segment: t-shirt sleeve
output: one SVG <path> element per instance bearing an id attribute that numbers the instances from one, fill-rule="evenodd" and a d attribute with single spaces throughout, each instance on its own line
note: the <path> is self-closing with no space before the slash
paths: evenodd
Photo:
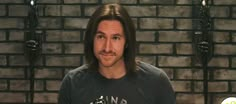
<path id="1" fill-rule="evenodd" d="M 175 93 L 173 89 L 169 79 L 167 75 L 163 70 L 149 64 L 143 63 L 145 62 L 140 62 L 139 67 L 141 71 L 139 71 L 144 73 L 140 74 L 140 79 L 141 79 L 147 82 L 144 83 L 139 85 L 142 86 L 143 90 L 145 90 L 144 93 L 146 93 L 146 99 L 150 99 L 148 103 L 146 104 L 176 104 Z M 150 101 L 151 99 L 155 99 L 152 101 Z"/>
<path id="2" fill-rule="evenodd" d="M 71 88 L 71 77 L 70 79 L 69 74 L 67 74 L 62 81 L 61 86 L 59 91 L 58 100 L 58 104 L 71 104 L 71 99 L 70 101 L 71 97 L 71 93 L 70 95 L 71 90 L 70 92 Z"/>
<path id="3" fill-rule="evenodd" d="M 176 104 L 175 94 L 169 79 L 167 75 L 163 72 L 163 73 L 160 74 L 160 84 L 163 86 L 160 88 L 161 96 L 159 96 L 160 98 L 159 97 L 160 101 L 158 102 L 162 102 L 159 104 Z"/>

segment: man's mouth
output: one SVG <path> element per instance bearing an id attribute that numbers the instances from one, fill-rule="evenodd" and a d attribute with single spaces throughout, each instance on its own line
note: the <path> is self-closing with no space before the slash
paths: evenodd
<path id="1" fill-rule="evenodd" d="M 106 56 L 114 56 L 116 54 L 113 52 L 100 52 L 101 55 Z"/>
<path id="2" fill-rule="evenodd" d="M 102 54 L 100 55 L 107 56 L 115 56 L 112 54 Z"/>

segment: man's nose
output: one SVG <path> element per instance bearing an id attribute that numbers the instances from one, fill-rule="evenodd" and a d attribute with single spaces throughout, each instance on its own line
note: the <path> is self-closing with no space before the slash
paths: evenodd
<path id="1" fill-rule="evenodd" d="M 111 39 L 106 39 L 104 49 L 106 52 L 110 52 L 111 50 L 112 42 L 111 44 Z"/>

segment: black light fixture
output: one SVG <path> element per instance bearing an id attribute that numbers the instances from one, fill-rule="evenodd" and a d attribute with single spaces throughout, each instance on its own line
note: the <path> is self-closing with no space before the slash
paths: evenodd
<path id="1" fill-rule="evenodd" d="M 28 12 L 28 16 L 26 18 L 26 29 L 27 31 L 25 33 L 25 55 L 29 62 L 29 67 L 27 72 L 30 74 L 27 77 L 30 82 L 30 89 L 28 96 L 29 94 L 30 99 L 26 99 L 26 104 L 33 104 L 34 98 L 34 83 L 35 77 L 34 79 L 35 73 L 35 69 L 34 71 L 35 65 L 35 63 L 40 55 L 41 51 L 42 43 L 42 33 L 38 33 L 36 27 L 37 29 L 38 23 L 38 12 L 36 2 L 36 0 L 31 0 L 27 2 L 27 4 L 29 8 Z"/>
<path id="2" fill-rule="evenodd" d="M 194 5 L 193 3 L 193 23 L 193 37 L 192 35 L 193 41 L 193 48 L 196 55 L 195 56 L 196 60 L 200 61 L 203 71 L 203 87 L 204 99 L 204 103 L 207 104 L 208 102 L 208 63 L 212 57 L 213 55 L 213 44 L 212 27 L 212 23 L 210 15 L 208 0 L 199 0 L 201 1 L 196 1 Z M 198 5 L 196 7 L 196 4 L 200 4 Z"/>

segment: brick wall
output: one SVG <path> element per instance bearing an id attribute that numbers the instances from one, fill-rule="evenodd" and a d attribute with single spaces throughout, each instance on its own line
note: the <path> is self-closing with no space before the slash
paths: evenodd
<path id="1" fill-rule="evenodd" d="M 42 54 L 36 63 L 35 72 L 35 98 L 33 102 L 43 104 L 56 104 L 57 100 L 57 94 L 62 78 L 68 71 L 81 65 L 84 63 L 83 50 L 83 45 L 82 41 L 84 36 L 85 28 L 89 18 L 98 5 L 110 2 L 119 2 L 124 5 L 132 17 L 137 28 L 138 54 L 137 58 L 161 68 L 165 70 L 171 79 L 176 94 L 177 104 L 204 104 L 203 87 L 203 72 L 199 63 L 196 62 L 192 45 L 192 12 L 193 0 L 38 0 L 39 18 L 39 22 L 38 31 L 43 33 L 43 45 Z M 29 90 L 29 80 L 27 80 L 29 65 L 28 61 L 24 55 L 24 33 L 26 30 L 26 23 L 27 9 L 26 0 L 0 0 L 0 90 L 0 104 L 24 104 L 29 96 L 26 94 Z M 214 54 L 212 59 L 209 63 L 209 100 L 210 104 L 219 104 L 225 98 L 231 96 L 236 96 L 236 4 L 235 0 L 211 0 L 211 15 L 213 18 L 213 28 Z"/>

